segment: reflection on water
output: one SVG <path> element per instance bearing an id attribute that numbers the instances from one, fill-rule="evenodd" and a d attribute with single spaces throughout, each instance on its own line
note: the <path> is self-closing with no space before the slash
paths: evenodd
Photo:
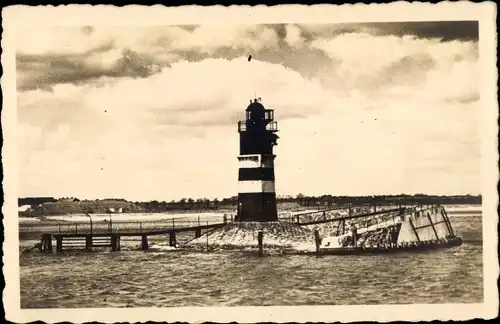
<path id="1" fill-rule="evenodd" d="M 468 303 L 483 302 L 481 216 L 466 217 L 451 217 L 456 230 L 464 239 L 464 244 L 456 248 L 420 253 L 411 252 L 392 255 L 342 256 L 269 256 L 262 258 L 238 252 L 203 253 L 187 252 L 148 252 L 134 251 L 86 253 L 59 255 L 23 254 L 21 258 L 21 304 L 23 308 L 124 307 L 213 306 L 306 305 L 382 304 L 421 303 Z"/>

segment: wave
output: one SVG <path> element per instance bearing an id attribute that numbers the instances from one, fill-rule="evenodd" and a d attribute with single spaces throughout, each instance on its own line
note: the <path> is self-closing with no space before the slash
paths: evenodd
<path id="1" fill-rule="evenodd" d="M 476 246 L 483 245 L 483 240 L 481 239 L 466 239 L 462 241 L 465 244 L 474 245 Z"/>

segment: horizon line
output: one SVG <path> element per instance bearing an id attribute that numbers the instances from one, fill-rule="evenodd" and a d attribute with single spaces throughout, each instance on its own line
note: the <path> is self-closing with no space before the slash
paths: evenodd
<path id="1" fill-rule="evenodd" d="M 298 194 L 287 194 L 277 195 L 277 199 L 282 199 L 297 198 L 300 194 L 303 197 L 318 198 L 326 196 L 330 196 L 333 198 L 338 197 L 355 198 L 378 197 L 391 197 L 404 196 L 413 197 L 417 196 L 454 197 L 463 197 L 467 196 L 476 197 L 482 197 L 482 193 L 476 194 L 469 193 L 463 194 L 435 194 L 417 193 L 407 194 L 408 193 L 391 194 L 358 195 L 339 195 L 329 194 L 309 195 L 300 193 Z M 133 202 L 166 201 L 164 202 L 173 201 L 179 201 L 183 199 L 192 199 L 196 200 L 200 199 L 217 200 L 229 199 L 237 197 L 237 194 L 232 196 L 218 197 L 208 198 L 210 197 L 184 197 L 176 199 L 163 200 L 155 199 L 143 200 L 130 199 L 119 197 L 95 197 L 91 198 L 89 197 L 81 198 L 77 196 L 52 196 L 48 195 L 42 196 L 19 196 L 18 199 L 39 198 L 52 198 L 57 200 L 62 199 L 94 200 L 123 200 Z"/>

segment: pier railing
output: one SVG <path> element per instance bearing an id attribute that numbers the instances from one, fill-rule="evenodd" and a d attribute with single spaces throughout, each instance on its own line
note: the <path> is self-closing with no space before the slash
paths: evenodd
<path id="1" fill-rule="evenodd" d="M 119 233 L 137 232 L 137 233 L 157 231 L 179 228 L 199 227 L 201 225 L 229 224 L 235 221 L 235 214 L 230 214 L 211 216 L 201 215 L 197 216 L 177 217 L 153 220 L 146 220 L 138 218 L 137 220 L 119 220 L 111 218 L 102 219 L 102 215 L 98 218 L 91 214 L 88 220 L 70 221 L 51 221 L 39 223 L 19 223 L 19 229 L 20 237 L 36 237 L 42 233 L 64 234 Z M 425 206 L 367 205 L 337 207 L 325 210 L 304 212 L 292 214 L 280 214 L 279 221 L 291 222 L 300 225 L 312 225 L 328 223 L 336 224 L 337 228 L 346 227 L 345 223 L 356 219 L 356 223 L 364 227 L 372 222 L 379 222 L 396 217 L 397 213 L 414 211 L 425 208 Z"/>
<path id="2" fill-rule="evenodd" d="M 418 218 L 420 214 L 428 217 L 429 212 L 438 211 L 442 213 L 451 234 L 454 235 L 448 220 L 446 221 L 447 217 L 446 212 L 442 206 L 436 205 L 420 205 L 418 206 L 389 206 L 386 208 L 379 208 L 360 212 L 362 213 L 353 213 L 352 211 L 346 215 L 339 215 L 332 214 L 330 218 L 324 216 L 318 212 L 308 215 L 309 219 L 305 220 L 299 224 L 313 229 L 317 229 L 316 225 L 322 224 L 321 229 L 322 233 L 327 235 L 334 236 L 344 235 L 348 232 L 350 227 L 354 226 L 358 229 L 369 228 L 379 228 L 379 226 L 385 227 L 391 225 L 401 224 L 404 220 L 413 215 Z M 414 228 L 414 231 L 419 229 L 433 226 L 431 220 L 431 225 L 427 225 Z"/>
<path id="3" fill-rule="evenodd" d="M 92 220 L 92 214 L 87 221 L 52 221 L 49 223 L 24 223 L 19 224 L 19 232 L 21 236 L 39 235 L 41 233 L 66 234 L 83 234 L 128 233 L 132 232 L 143 233 L 180 228 L 200 227 L 200 226 L 221 224 L 234 222 L 234 215 L 226 214 L 227 215 L 205 217 L 201 216 L 193 217 L 174 217 L 169 219 L 147 220 L 120 220 L 106 219 Z"/>
<path id="4" fill-rule="evenodd" d="M 87 214 L 89 222 L 84 221 L 37 224 L 20 224 L 20 234 L 27 237 L 31 234 L 41 235 L 41 241 L 40 246 L 42 251 L 52 252 L 52 238 L 56 239 L 56 251 L 61 252 L 68 249 L 84 249 L 90 251 L 98 247 L 111 247 L 112 251 L 120 251 L 120 238 L 125 237 L 132 238 L 139 237 L 141 241 L 141 249 L 146 251 L 149 247 L 148 237 L 168 235 L 170 246 L 176 247 L 178 243 L 178 234 L 180 234 L 181 241 L 200 238 L 202 233 L 206 234 L 227 224 L 235 221 L 234 216 L 228 215 L 201 217 L 177 217 L 169 219 L 133 221 L 98 219 L 93 221 L 92 216 Z M 358 233 L 376 233 L 384 235 L 386 229 L 390 229 L 391 236 L 394 230 L 406 226 L 405 236 L 397 238 L 399 245 L 399 240 L 426 244 L 431 241 L 439 241 L 455 237 L 446 213 L 442 206 L 381 206 L 370 208 L 354 208 L 350 205 L 347 209 L 347 214 L 345 208 L 333 208 L 329 210 L 315 211 L 295 215 L 289 220 L 298 225 L 313 229 L 315 234 L 317 250 L 320 230 L 323 236 L 338 236 L 366 228 Z M 262 251 L 262 238 L 259 234 L 259 246 Z M 354 247 L 356 245 L 356 234 L 352 234 Z M 408 223 L 412 227 L 408 232 Z M 370 238 L 376 234 L 368 234 Z M 342 236 L 343 240 L 349 236 Z"/>
<path id="5" fill-rule="evenodd" d="M 366 217 L 370 216 L 374 213 L 380 217 L 384 217 L 383 215 L 392 211 L 408 210 L 416 206 L 390 205 L 367 205 L 357 205 L 333 207 L 333 208 L 314 211 L 310 211 L 295 213 L 285 213 L 280 216 L 280 221 L 291 222 L 300 225 L 304 225 L 324 223 L 337 221 L 340 219 L 349 218 Z"/>

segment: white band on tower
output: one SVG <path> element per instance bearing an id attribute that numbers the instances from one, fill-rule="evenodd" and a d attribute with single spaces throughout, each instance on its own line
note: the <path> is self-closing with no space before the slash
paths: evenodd
<path id="1" fill-rule="evenodd" d="M 247 181 L 238 181 L 238 185 L 239 193 L 274 193 L 275 191 L 275 181 L 255 180 L 251 180 Z"/>

